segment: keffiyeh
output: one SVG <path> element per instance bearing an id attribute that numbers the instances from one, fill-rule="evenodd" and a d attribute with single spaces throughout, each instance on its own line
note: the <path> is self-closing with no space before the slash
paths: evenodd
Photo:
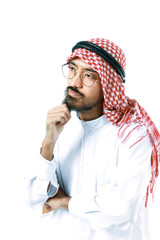
<path id="1" fill-rule="evenodd" d="M 135 129 L 140 127 L 144 125 L 147 129 L 148 134 L 153 147 L 151 158 L 151 168 L 152 170 L 151 175 L 151 179 L 148 188 L 147 187 L 146 201 L 145 205 L 147 206 L 147 203 L 149 192 L 153 193 L 153 188 L 155 183 L 155 179 L 157 178 L 159 173 L 160 151 L 160 135 L 155 125 L 150 118 L 145 110 L 140 106 L 136 100 L 128 98 L 125 94 L 125 89 L 124 84 L 121 77 L 110 64 L 101 57 L 95 53 L 84 48 L 78 48 L 73 51 L 73 53 L 68 57 L 67 62 L 76 57 L 79 57 L 94 70 L 97 71 L 100 77 L 103 91 L 104 99 L 104 105 L 103 107 L 104 113 L 108 120 L 114 125 L 120 126 L 118 135 L 123 138 L 124 144 Z M 122 67 L 125 71 L 126 65 L 126 60 L 125 56 L 123 52 L 117 45 L 110 41 L 105 39 L 100 38 L 97 38 L 87 41 L 95 44 L 99 46 L 109 53 Z M 136 123 L 134 127 L 131 132 L 130 131 L 126 137 L 125 132 L 132 123 Z M 142 136 L 142 138 L 138 140 L 139 143 L 142 139 L 147 136 Z M 136 143 L 133 143 L 132 147 Z"/>

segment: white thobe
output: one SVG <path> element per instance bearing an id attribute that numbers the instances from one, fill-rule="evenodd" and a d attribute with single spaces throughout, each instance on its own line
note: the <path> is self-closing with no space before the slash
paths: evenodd
<path id="1" fill-rule="evenodd" d="M 147 187 L 150 179 L 150 162 L 152 147 L 148 136 L 131 147 L 129 147 L 146 134 L 146 128 L 142 127 L 133 132 L 126 143 L 122 143 L 122 139 L 117 136 L 119 127 L 114 126 L 108 121 L 104 115 L 97 119 L 90 121 L 81 121 L 73 114 L 71 120 L 67 123 L 56 144 L 54 152 L 54 158 L 51 162 L 41 158 L 37 167 L 37 173 L 33 178 L 29 180 L 28 189 L 28 202 L 32 208 L 40 206 L 50 197 L 54 196 L 60 186 L 71 199 L 69 202 L 69 210 L 60 209 L 56 209 L 50 214 L 45 215 L 44 220 L 49 220 L 51 228 L 50 239 L 85 240 L 143 240 L 143 213 L 145 206 L 145 199 Z M 51 182 L 49 191 L 47 193 L 47 185 Z M 125 131 L 129 132 L 133 125 Z M 51 236 L 57 236 L 57 238 Z"/>

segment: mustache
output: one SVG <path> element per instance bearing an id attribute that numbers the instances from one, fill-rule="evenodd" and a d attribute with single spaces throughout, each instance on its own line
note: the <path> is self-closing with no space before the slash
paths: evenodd
<path id="1" fill-rule="evenodd" d="M 81 92 L 80 94 L 79 90 L 75 87 L 70 86 L 66 88 L 64 92 L 64 98 L 62 102 L 62 104 L 66 104 L 69 110 L 72 110 L 72 106 L 71 108 L 70 105 L 68 103 L 67 98 L 69 98 L 67 97 L 72 98 L 72 97 L 67 96 L 67 93 L 69 89 L 77 93 L 81 96 L 84 97 L 84 96 Z"/>
<path id="2" fill-rule="evenodd" d="M 80 92 L 79 91 L 76 87 L 74 87 L 70 86 L 66 88 L 66 93 L 67 93 L 69 89 L 77 93 L 81 96 L 83 97 L 84 95 Z"/>

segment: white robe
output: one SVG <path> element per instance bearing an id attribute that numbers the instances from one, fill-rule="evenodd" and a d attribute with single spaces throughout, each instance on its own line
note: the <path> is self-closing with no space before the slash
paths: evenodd
<path id="1" fill-rule="evenodd" d="M 36 207 L 40 206 L 50 197 L 55 195 L 59 186 L 65 191 L 67 195 L 72 197 L 69 203 L 69 211 L 61 209 L 55 209 L 52 213 L 48 214 L 43 217 L 43 226 L 50 226 L 50 231 L 47 231 L 51 239 L 84 240 L 144 240 L 143 217 L 146 192 L 151 175 L 150 162 L 152 147 L 148 136 L 143 139 L 130 148 L 130 146 L 146 134 L 146 128 L 142 126 L 139 130 L 135 130 L 125 144 L 122 143 L 122 139 L 117 137 L 119 127 L 115 127 L 108 121 L 104 115 L 95 120 L 89 121 L 81 121 L 74 114 L 71 119 L 66 125 L 57 142 L 54 153 L 54 158 L 51 162 L 41 158 L 37 167 L 37 174 L 28 181 L 28 197 L 27 202 L 32 207 Z M 49 182 L 51 182 L 50 188 L 47 194 L 47 187 Z M 133 125 L 126 130 L 129 132 Z"/>

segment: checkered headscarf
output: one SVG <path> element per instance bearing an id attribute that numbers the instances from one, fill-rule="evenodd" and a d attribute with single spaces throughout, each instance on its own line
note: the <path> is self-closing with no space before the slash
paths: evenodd
<path id="1" fill-rule="evenodd" d="M 155 125 L 150 118 L 144 109 L 139 105 L 137 101 L 129 98 L 125 94 L 125 88 L 121 78 L 110 64 L 95 53 L 84 48 L 78 48 L 73 51 L 73 53 L 68 57 L 67 62 L 68 62 L 75 57 L 79 57 L 94 70 L 97 71 L 100 77 L 103 91 L 104 99 L 104 105 L 103 109 L 107 119 L 115 125 L 120 126 L 119 134 L 120 138 L 124 136 L 125 131 L 130 124 L 134 122 L 136 123 L 134 129 L 127 135 L 123 141 L 124 142 L 127 140 L 133 130 L 141 126 L 145 125 L 153 147 L 151 158 L 152 175 L 151 178 L 150 183 L 147 189 L 146 200 L 146 207 L 149 191 L 153 194 L 153 189 L 156 177 L 158 177 L 159 171 L 158 167 L 160 160 L 160 136 L 158 131 Z M 97 38 L 87 41 L 95 44 L 99 46 L 109 53 L 113 57 L 117 60 L 125 71 L 126 65 L 126 59 L 124 54 L 122 50 L 116 45 L 112 42 L 108 40 Z M 147 136 L 143 136 L 139 141 L 143 139 L 143 138 Z M 135 144 L 134 142 L 132 146 Z"/>

